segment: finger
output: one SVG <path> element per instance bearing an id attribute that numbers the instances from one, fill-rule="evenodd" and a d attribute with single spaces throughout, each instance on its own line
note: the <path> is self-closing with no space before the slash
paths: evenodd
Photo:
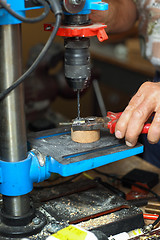
<path id="1" fill-rule="evenodd" d="M 153 106 L 146 100 L 142 102 L 133 112 L 129 122 L 128 123 L 126 132 L 125 137 L 126 145 L 131 146 L 135 146 L 137 142 L 139 136 L 142 131 L 144 124 L 152 113 L 153 111 Z"/>
<path id="2" fill-rule="evenodd" d="M 124 138 L 127 128 L 128 123 L 132 114 L 133 108 L 131 105 L 128 105 L 120 117 L 116 125 L 115 132 L 115 136 L 120 139 L 123 138 Z"/>
<path id="3" fill-rule="evenodd" d="M 147 137 L 148 141 L 152 144 L 154 144 L 158 142 L 160 138 L 160 108 L 159 111 L 155 113 L 155 115 L 151 125 L 149 129 Z"/>
<path id="4" fill-rule="evenodd" d="M 104 11 L 92 10 L 90 14 L 89 15 L 90 20 L 91 19 L 93 23 L 104 23 L 104 25 L 107 21 L 107 11 Z"/>
<path id="5" fill-rule="evenodd" d="M 116 125 L 115 134 L 116 137 L 119 138 L 123 138 L 125 135 L 127 128 L 128 124 L 133 113 L 138 106 L 142 103 L 144 99 L 144 96 L 139 90 L 136 94 L 131 100 L 129 104 L 124 111 L 118 121 Z"/>
<path id="6" fill-rule="evenodd" d="M 90 14 L 89 15 L 90 20 L 92 20 L 92 22 L 99 22 L 99 14 L 96 10 L 92 10 Z"/>
<path id="7" fill-rule="evenodd" d="M 136 144 L 138 137 L 142 130 L 144 124 L 151 114 L 154 112 L 160 112 L 160 111 L 158 111 L 158 107 L 160 110 L 159 104 L 159 100 L 158 102 L 159 96 L 159 85 L 150 82 L 146 82 L 141 86 L 139 90 L 139 94 L 143 96 L 143 101 L 137 107 L 133 112 L 131 117 L 128 123 L 126 132 L 125 136 L 126 140 L 126 144 L 129 146 L 133 146 Z M 157 137 L 153 138 L 152 127 L 148 135 L 150 141 L 157 141 L 158 136 L 157 135 L 159 134 L 154 135 Z M 156 118 L 155 119 L 155 121 L 158 121 Z M 155 132 L 155 128 L 153 131 Z M 150 133 L 151 130 L 151 135 Z"/>

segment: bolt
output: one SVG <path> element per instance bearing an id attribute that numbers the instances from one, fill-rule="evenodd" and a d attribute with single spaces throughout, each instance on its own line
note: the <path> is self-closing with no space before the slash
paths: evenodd
<path id="1" fill-rule="evenodd" d="M 39 225 L 41 221 L 40 218 L 36 217 L 35 218 L 34 217 L 32 221 L 34 225 Z"/>
<path id="2" fill-rule="evenodd" d="M 38 160 L 41 167 L 43 167 L 45 164 L 45 157 L 42 155 L 40 151 L 36 149 L 32 149 L 31 151 L 35 154 Z"/>
<path id="3" fill-rule="evenodd" d="M 151 224 L 144 226 L 143 231 L 143 233 L 148 233 L 152 231 L 153 227 L 153 225 Z"/>
<path id="4" fill-rule="evenodd" d="M 76 5 L 80 5 L 82 2 L 82 0 L 70 0 L 69 2 L 72 4 Z"/>
<path id="5" fill-rule="evenodd" d="M 47 30 L 51 30 L 51 26 L 46 26 L 48 27 L 45 27 L 46 32 Z"/>
<path id="6" fill-rule="evenodd" d="M 57 224 L 49 224 L 47 228 L 47 231 L 50 233 L 55 233 L 61 229 L 61 227 Z"/>

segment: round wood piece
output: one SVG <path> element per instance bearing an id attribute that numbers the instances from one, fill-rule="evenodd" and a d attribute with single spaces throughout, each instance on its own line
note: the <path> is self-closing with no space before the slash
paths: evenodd
<path id="1" fill-rule="evenodd" d="M 71 127 L 71 139 L 76 142 L 81 143 L 91 143 L 99 140 L 100 138 L 100 130 L 83 131 L 73 131 Z"/>

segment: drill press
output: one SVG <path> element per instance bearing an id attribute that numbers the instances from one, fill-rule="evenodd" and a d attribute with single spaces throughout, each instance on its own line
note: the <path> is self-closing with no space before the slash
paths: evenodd
<path id="1" fill-rule="evenodd" d="M 65 48 L 65 75 L 68 83 L 71 88 L 75 91 L 77 91 L 77 98 L 78 120 L 80 117 L 80 91 L 84 89 L 86 87 L 91 75 L 90 64 L 90 57 L 89 48 L 90 42 L 89 38 L 83 37 L 67 37 L 69 38 L 65 38 L 64 42 Z M 66 24 L 70 26 L 84 26 L 89 24 L 89 21 L 88 14 L 84 14 L 86 15 L 73 15 L 72 17 L 69 15 L 65 15 L 64 25 L 65 24 L 66 26 Z M 85 1 L 81 1 L 82 3 Z"/>
<path id="2" fill-rule="evenodd" d="M 93 144 L 80 145 L 72 142 L 70 138 L 70 129 L 63 128 L 36 134 L 29 139 L 31 150 L 27 153 L 27 147 L 23 99 L 23 90 L 21 85 L 16 90 L 1 101 L 1 112 L 0 127 L 1 131 L 0 140 L 1 147 L 0 152 L 0 192 L 3 196 L 3 202 L 1 210 L 0 234 L 2 239 L 8 239 L 28 236 L 38 232 L 45 226 L 45 219 L 42 213 L 36 212 L 30 205 L 28 194 L 33 188 L 33 182 L 40 182 L 49 178 L 52 172 L 61 174 L 63 176 L 68 176 L 82 172 L 127 157 L 143 152 L 143 146 L 139 145 L 133 148 L 129 148 L 109 135 L 105 134 L 100 141 Z M 51 6 L 55 4 L 53 10 L 58 16 L 62 13 L 57 3 L 60 1 L 64 9 L 64 25 L 58 28 L 58 35 L 65 37 L 65 46 L 66 50 L 65 57 L 65 67 L 66 77 L 71 87 L 77 91 L 79 104 L 79 91 L 84 88 L 90 77 L 89 46 L 89 37 L 96 35 L 100 41 L 106 39 L 105 26 L 102 24 L 90 24 L 88 16 L 91 10 L 105 10 L 109 7 L 106 3 L 98 2 L 94 0 L 65 0 L 61 1 L 57 0 L 48 0 Z M 0 72 L 2 79 L 0 87 L 1 93 L 10 86 L 21 73 L 20 34 L 20 24 L 22 20 L 17 20 L 15 16 L 8 14 L 5 9 L 0 8 L 0 39 L 1 55 Z M 38 7 L 36 2 L 20 0 L 22 1 L 6 0 L 14 11 L 25 16 L 25 11 Z M 46 25 L 44 30 L 53 30 L 53 25 Z M 80 112 L 77 116 L 80 117 Z M 12 65 L 10 61 L 12 58 Z"/>
<path id="3" fill-rule="evenodd" d="M 75 91 L 77 91 L 77 105 L 78 112 L 77 114 L 79 120 L 80 116 L 80 91 L 88 87 L 91 75 L 90 56 L 89 48 L 90 44 L 90 40 L 89 37 L 97 35 L 99 41 L 103 41 L 109 38 L 104 30 L 107 26 L 103 24 L 92 24 L 89 18 L 89 14 L 91 10 L 108 10 L 108 4 L 100 1 L 98 2 L 95 0 L 63 0 L 64 16 L 63 25 L 59 29 L 57 35 L 64 37 L 65 54 L 64 58 L 65 76 L 69 86 Z M 45 24 L 44 29 L 47 31 L 52 30 L 52 26 L 48 24 Z"/>
<path id="4" fill-rule="evenodd" d="M 87 84 L 90 78 L 91 73 L 90 72 L 90 56 L 88 48 L 89 48 L 89 38 L 84 38 L 77 37 L 73 38 L 66 38 L 65 41 L 65 73 L 67 81 L 70 87 L 75 91 L 77 91 L 77 99 L 78 119 L 80 119 L 80 91 L 87 87 Z"/>

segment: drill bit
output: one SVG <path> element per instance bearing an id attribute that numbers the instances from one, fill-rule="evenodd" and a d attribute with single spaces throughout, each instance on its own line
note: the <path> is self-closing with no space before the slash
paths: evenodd
<path id="1" fill-rule="evenodd" d="M 80 90 L 77 90 L 77 118 L 79 121 L 80 117 Z"/>

